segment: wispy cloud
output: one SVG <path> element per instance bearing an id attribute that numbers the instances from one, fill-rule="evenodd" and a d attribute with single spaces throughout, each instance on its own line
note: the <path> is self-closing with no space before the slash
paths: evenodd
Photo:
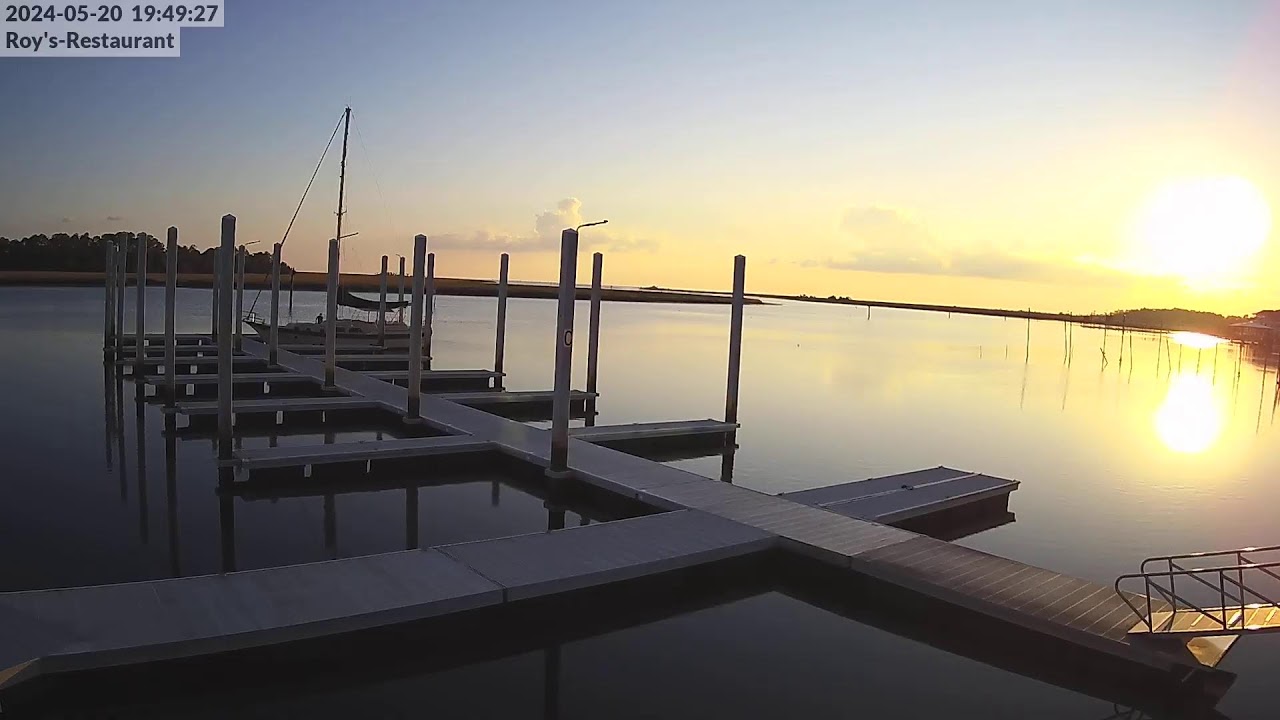
<path id="1" fill-rule="evenodd" d="M 959 248 L 946 246 L 922 223 L 903 211 L 879 206 L 866 206 L 848 209 L 839 225 L 852 241 L 849 256 L 801 261 L 802 266 L 869 272 L 951 276 L 1009 280 L 1070 282 L 1096 284 L 1117 277 L 1118 271 L 1099 266 L 1029 257 L 995 247 Z"/>
<path id="2" fill-rule="evenodd" d="M 75 221 L 74 217 L 67 216 L 63 216 L 60 221 L 63 224 L 69 224 Z"/>
<path id="3" fill-rule="evenodd" d="M 582 202 L 576 198 L 566 198 L 559 201 L 554 209 L 538 213 L 534 218 L 533 233 L 528 235 L 497 234 L 481 230 L 468 235 L 456 233 L 430 236 L 431 248 L 509 252 L 549 252 L 559 249 L 561 230 L 583 224 Z M 583 233 L 580 243 L 583 248 L 596 248 L 614 252 L 654 252 L 659 245 L 656 241 L 645 238 L 620 237 L 598 228 Z"/>
<path id="4" fill-rule="evenodd" d="M 124 220 L 122 216 L 110 215 L 105 218 L 107 222 L 113 222 L 111 223 L 120 222 Z"/>

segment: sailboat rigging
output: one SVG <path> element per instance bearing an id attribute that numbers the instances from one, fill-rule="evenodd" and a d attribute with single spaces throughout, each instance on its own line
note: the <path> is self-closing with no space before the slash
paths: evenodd
<path id="1" fill-rule="evenodd" d="M 337 340 L 340 345 L 380 345 L 386 348 L 407 349 L 409 341 L 409 330 L 402 319 L 390 319 L 385 316 L 378 322 L 349 318 L 334 318 Z M 291 322 L 280 327 L 278 333 L 280 342 L 288 344 L 323 344 L 327 335 L 323 315 L 310 322 Z M 352 111 L 348 106 L 344 111 L 340 126 L 343 130 L 343 141 L 339 177 L 339 187 L 335 233 L 339 243 L 345 238 L 353 236 L 357 233 L 343 234 L 343 221 L 345 214 L 346 167 Z M 340 306 L 373 312 L 398 310 L 409 304 L 404 301 L 382 300 L 359 297 L 343 286 L 339 275 L 337 302 Z M 264 338 L 270 333 L 270 325 L 253 313 L 252 308 L 243 320 Z M 282 247 L 306 197 L 305 191 L 281 242 Z M 318 166 L 311 179 L 312 184 L 319 170 Z M 331 146 L 338 127 L 328 142 Z"/>

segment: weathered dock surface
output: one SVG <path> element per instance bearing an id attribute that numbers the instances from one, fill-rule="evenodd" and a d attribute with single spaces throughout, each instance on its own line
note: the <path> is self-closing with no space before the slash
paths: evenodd
<path id="1" fill-rule="evenodd" d="M 935 468 L 807 490 L 780 494 L 785 498 L 850 517 L 890 524 L 898 523 L 980 501 L 1009 495 L 1020 484 L 1016 481 L 939 466 Z"/>
<path id="2" fill-rule="evenodd" d="M 0 689 L 39 675 L 196 656 L 357 631 L 605 584 L 755 553 L 773 545 L 772 535 L 691 510 L 529 535 L 278 568 L 148 582 L 0 594 Z"/>
<path id="3" fill-rule="evenodd" d="M 569 439 L 569 469 L 575 479 L 670 512 L 665 514 L 517 538 L 289 568 L 148 583 L 0 595 L 0 631 L 16 639 L 0 648 L 0 684 L 36 674 L 194 655 L 343 632 L 494 603 L 549 594 L 776 548 L 795 552 L 845 572 L 876 578 L 1017 627 L 1068 642 L 1177 677 L 1208 670 L 1219 659 L 1130 641 L 1133 612 L 1111 588 L 784 497 L 773 496 L 628 455 L 577 437 Z M 476 443 L 545 467 L 550 463 L 550 433 L 431 394 L 421 396 L 421 420 L 460 443 Z M 338 389 L 403 415 L 408 413 L 408 389 L 338 366 L 333 377 Z M 281 351 L 278 360 L 283 373 L 320 383 L 325 367 L 316 359 Z M 968 482 L 968 474 L 942 477 L 943 468 L 927 471 L 914 481 L 884 481 L 926 489 Z M 892 489 L 849 497 L 845 486 L 843 498 L 830 494 L 831 506 L 879 497 Z M 245 337 L 244 353 L 261 358 L 267 352 L 262 344 Z M 401 568 L 429 555 L 432 567 Z"/>
<path id="4" fill-rule="evenodd" d="M 236 400 L 233 410 L 233 415 L 249 415 L 306 412 L 316 412 L 351 411 L 381 409 L 382 405 L 378 402 L 361 397 L 347 396 L 329 396 L 325 397 L 279 398 Z M 212 416 L 218 413 L 218 401 L 184 401 L 176 403 L 173 408 L 165 408 L 166 412 L 192 416 Z"/>
<path id="5" fill-rule="evenodd" d="M 331 464 L 440 455 L 451 455 L 489 451 L 495 449 L 491 442 L 466 436 L 435 436 L 420 438 L 408 438 L 297 446 L 237 450 L 233 454 L 233 464 L 247 470 L 296 466 Z"/>
<path id="6" fill-rule="evenodd" d="M 1132 624 L 1132 612 L 1111 588 L 913 533 L 729 484 L 616 451 L 578 439 L 570 439 L 569 465 L 575 478 L 668 510 L 696 509 L 776 535 L 781 546 L 847 570 L 876 577 L 1035 632 L 1043 633 L 1163 671 L 1203 671 L 1219 658 L 1205 665 L 1189 654 L 1178 654 L 1128 642 L 1127 631 Z M 423 419 L 444 431 L 491 439 L 503 452 L 546 466 L 549 460 L 548 432 L 428 395 L 422 397 Z M 339 367 L 335 380 L 346 392 L 375 397 L 403 413 L 407 405 L 407 390 Z M 282 353 L 279 362 L 291 371 L 316 376 L 324 370 L 316 360 Z M 245 341 L 246 353 L 261 354 L 262 345 Z M 1124 616 L 1128 621 L 1118 635 L 1116 629 Z"/>
<path id="7" fill-rule="evenodd" d="M 668 421 L 570 428 L 569 433 L 571 437 L 594 443 L 606 444 L 626 441 L 667 439 L 679 437 L 684 438 L 700 436 L 723 436 L 737 430 L 738 424 L 707 419 L 688 421 Z"/>

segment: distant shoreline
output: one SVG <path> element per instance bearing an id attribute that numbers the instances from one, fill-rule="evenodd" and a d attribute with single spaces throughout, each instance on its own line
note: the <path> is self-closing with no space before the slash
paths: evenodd
<path id="1" fill-rule="evenodd" d="M 1183 331 L 1207 333 L 1225 337 L 1230 331 L 1231 324 L 1245 318 L 1178 309 L 1145 309 L 1096 314 L 1051 313 L 1035 311 L 856 299 L 844 297 L 828 298 L 759 293 L 756 297 L 815 303 L 880 308 L 900 309 L 1022 319 L 1042 320 L 1148 331 Z"/>
<path id="2" fill-rule="evenodd" d="M 616 302 L 725 305 L 732 303 L 729 295 L 689 291 L 602 288 L 602 301 Z M 102 286 L 105 278 L 102 272 L 26 271 L 0 271 L 0 286 Z M 455 278 L 436 278 L 436 295 L 496 297 L 497 285 L 496 281 Z M 281 279 L 282 293 L 289 290 L 292 277 L 294 290 L 324 291 L 328 285 L 325 273 L 299 272 Z M 508 284 L 509 296 L 514 298 L 555 299 L 559 294 L 555 285 L 540 285 L 512 282 Z M 353 291 L 378 294 L 381 280 L 377 275 L 342 274 L 342 286 Z M 179 273 L 178 287 L 207 288 L 212 287 L 212 274 Z M 245 284 L 248 289 L 270 289 L 270 276 L 263 274 L 245 274 Z M 163 286 L 165 279 L 164 273 L 147 273 L 147 286 Z M 389 298 L 398 297 L 398 276 L 393 276 L 389 288 Z M 589 287 L 578 286 L 577 299 L 589 299 Z M 746 304 L 764 304 L 757 297 L 746 297 Z M 133 284 L 134 273 L 129 273 L 129 284 Z M 406 279 L 406 295 L 409 291 L 410 279 Z"/>

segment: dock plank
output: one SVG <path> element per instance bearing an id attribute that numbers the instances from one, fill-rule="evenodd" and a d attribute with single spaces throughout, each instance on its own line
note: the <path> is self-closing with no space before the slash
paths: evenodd
<path id="1" fill-rule="evenodd" d="M 347 396 L 329 396 L 325 397 L 279 398 L 236 400 L 233 404 L 233 414 L 237 415 L 321 411 L 360 410 L 380 409 L 382 405 L 378 402 L 361 397 Z M 216 401 L 179 401 L 172 409 L 166 408 L 167 411 L 190 416 L 202 416 L 217 415 L 220 404 Z"/>
<path id="2" fill-rule="evenodd" d="M 594 443 L 606 443 L 633 440 L 653 440 L 677 437 L 688 437 L 702 435 L 723 435 L 737 430 L 738 424 L 707 419 L 687 421 L 670 421 L 571 428 L 569 432 L 572 437 Z"/>
<path id="3" fill-rule="evenodd" d="M 766 550 L 777 542 L 774 535 L 693 510 L 687 510 L 598 524 L 534 536 L 443 546 L 440 550 L 505 587 L 507 600 L 520 600 L 669 571 Z"/>
<path id="4" fill-rule="evenodd" d="M 233 454 L 234 465 L 248 470 L 388 459 L 482 452 L 493 450 L 493 442 L 467 436 L 441 436 L 433 437 L 351 442 L 344 443 L 236 450 Z"/>

